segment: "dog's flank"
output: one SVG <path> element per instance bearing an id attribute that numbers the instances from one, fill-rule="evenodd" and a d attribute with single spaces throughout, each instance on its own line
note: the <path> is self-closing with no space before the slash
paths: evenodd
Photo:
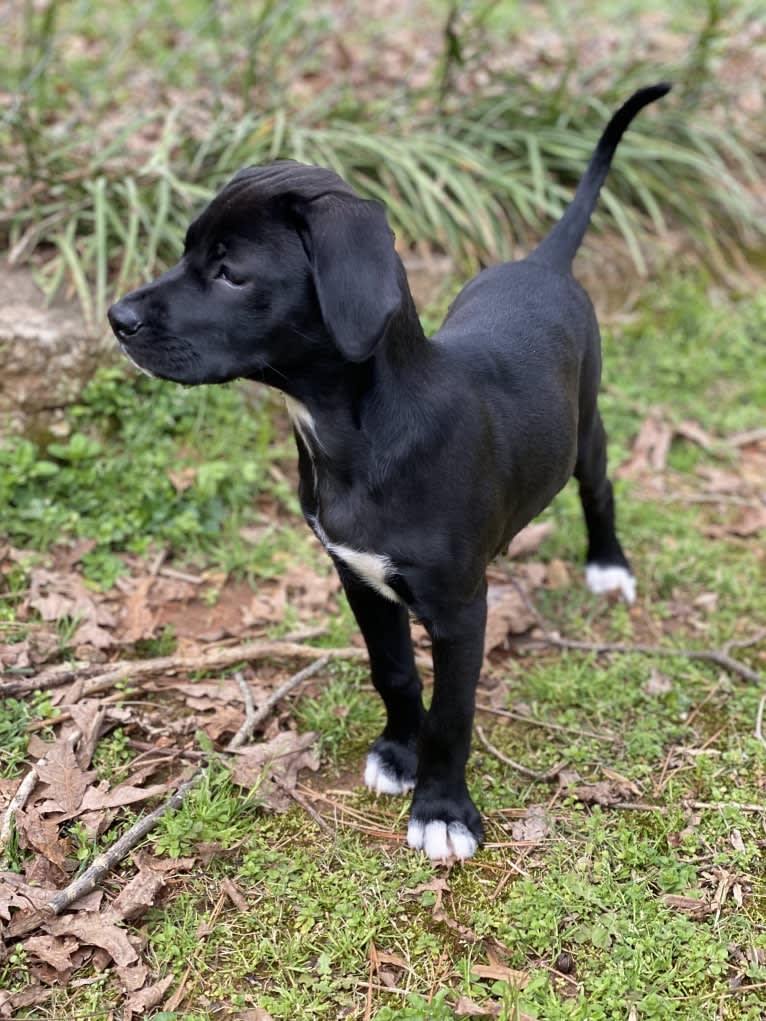
<path id="1" fill-rule="evenodd" d="M 298 448 L 301 505 L 304 515 L 332 558 L 369 651 L 372 679 L 386 706 L 386 726 L 369 751 L 364 781 L 379 794 L 414 790 L 407 840 L 434 859 L 470 857 L 483 840 L 482 820 L 468 793 L 465 777 L 486 621 L 486 566 L 574 475 L 578 482 L 587 535 L 586 583 L 595 592 L 618 590 L 629 603 L 635 596 L 635 579 L 617 536 L 612 488 L 606 472 L 606 437 L 597 406 L 601 361 L 598 327 L 590 300 L 571 274 L 571 262 L 584 235 L 616 146 L 634 115 L 669 89 L 662 84 L 636 93 L 611 119 L 563 218 L 527 259 L 488 268 L 463 287 L 434 338 L 424 336 L 382 205 L 361 199 L 333 171 L 286 162 L 240 172 L 190 226 L 183 258 L 174 269 L 112 306 L 109 321 L 130 359 L 157 376 L 193 385 L 243 377 L 261 381 L 285 392 Z M 410 614 L 423 621 L 432 641 L 434 692 L 429 710 L 424 709 L 409 627 Z"/>

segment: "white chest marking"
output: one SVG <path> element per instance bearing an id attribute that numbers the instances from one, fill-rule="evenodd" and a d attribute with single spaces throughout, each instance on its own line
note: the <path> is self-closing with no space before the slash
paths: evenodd
<path id="1" fill-rule="evenodd" d="M 313 443 L 321 448 L 321 444 L 318 438 L 315 421 L 307 407 L 301 402 L 285 394 L 285 402 L 288 414 L 294 427 L 300 436 L 313 460 Z"/>
<path id="2" fill-rule="evenodd" d="M 313 530 L 328 552 L 338 557 L 357 575 L 382 596 L 395 602 L 401 602 L 400 598 L 387 582 L 387 577 L 396 571 L 389 556 L 359 551 L 339 543 L 331 542 L 317 518 L 312 518 L 311 523 Z"/>

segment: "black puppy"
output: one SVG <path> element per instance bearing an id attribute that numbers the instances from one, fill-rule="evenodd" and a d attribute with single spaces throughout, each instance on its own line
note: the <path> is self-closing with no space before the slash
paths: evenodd
<path id="1" fill-rule="evenodd" d="M 487 619 L 485 568 L 574 475 L 578 479 L 587 530 L 586 584 L 597 593 L 618 588 L 630 603 L 636 583 L 617 537 L 612 489 L 606 474 L 606 438 L 597 407 L 600 372 L 599 332 L 590 300 L 571 275 L 571 263 L 582 239 L 617 145 L 635 114 L 670 88 L 660 84 L 637 92 L 611 119 L 563 218 L 527 259 L 485 269 L 460 292 L 435 338 L 425 338 L 381 204 L 361 199 L 332 171 L 288 161 L 242 170 L 190 226 L 181 262 L 161 277 L 113 305 L 108 317 L 123 350 L 137 366 L 161 378 L 184 384 L 218 383 L 245 376 L 284 391 L 297 438 L 302 512 L 334 561 L 368 648 L 373 681 L 387 708 L 387 724 L 369 752 L 364 782 L 377 792 L 396 794 L 414 788 L 407 842 L 435 859 L 471 857 L 483 838 L 482 822 L 466 788 L 465 772 Z M 434 688 L 431 707 L 425 711 L 410 637 L 409 614 L 423 621 L 433 642 Z"/>

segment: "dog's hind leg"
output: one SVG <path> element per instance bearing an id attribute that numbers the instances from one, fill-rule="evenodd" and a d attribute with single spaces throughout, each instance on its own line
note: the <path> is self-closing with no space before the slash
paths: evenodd
<path id="1" fill-rule="evenodd" d="M 358 623 L 368 649 L 372 680 L 385 705 L 387 720 L 383 733 L 374 742 L 368 755 L 365 772 L 365 785 L 378 793 L 399 794 L 414 788 L 417 768 L 417 746 L 420 727 L 424 712 L 422 701 L 422 684 L 416 668 L 407 609 L 404 605 L 385 598 L 358 578 L 343 563 L 335 562 L 350 605 Z"/>
<path id="2" fill-rule="evenodd" d="M 614 497 L 612 485 L 607 476 L 606 436 L 599 411 L 595 408 L 587 423 L 581 423 L 578 438 L 578 453 L 574 474 L 579 483 L 579 490 L 587 532 L 588 545 L 586 559 L 586 585 L 596 594 L 618 589 L 629 604 L 635 600 L 636 581 L 618 538 L 616 530 Z"/>

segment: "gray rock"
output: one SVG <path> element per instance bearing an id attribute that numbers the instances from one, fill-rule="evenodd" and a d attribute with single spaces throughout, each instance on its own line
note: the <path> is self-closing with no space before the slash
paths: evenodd
<path id="1" fill-rule="evenodd" d="M 99 364 L 109 357 L 108 348 L 103 339 L 89 332 L 77 304 L 59 299 L 49 306 L 27 269 L 10 267 L 0 262 L 0 432 L 22 432 L 41 429 L 61 432 L 64 408 L 75 401 Z"/>

